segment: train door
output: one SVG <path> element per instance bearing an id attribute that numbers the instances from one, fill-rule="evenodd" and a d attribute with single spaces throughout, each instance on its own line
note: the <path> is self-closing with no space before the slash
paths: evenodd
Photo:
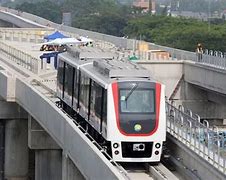
<path id="1" fill-rule="evenodd" d="M 78 91 L 79 93 L 78 89 L 79 91 L 79 71 L 75 68 L 74 67 L 74 72 L 73 74 L 74 78 L 73 93 L 73 108 L 77 113 L 78 109 L 78 104 L 79 96 Z"/>
<path id="2" fill-rule="evenodd" d="M 84 118 L 87 120 L 88 120 L 89 102 L 89 98 L 90 94 L 89 96 L 90 88 L 90 78 L 84 74 L 85 73 L 80 72 L 80 81 L 79 98 L 79 114 Z"/>

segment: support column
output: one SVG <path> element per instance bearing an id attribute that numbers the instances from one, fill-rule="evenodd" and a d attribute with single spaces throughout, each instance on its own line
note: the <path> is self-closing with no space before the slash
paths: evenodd
<path id="1" fill-rule="evenodd" d="M 71 160 L 63 151 L 62 156 L 62 180 L 85 180 L 84 176 L 81 173 Z"/>
<path id="2" fill-rule="evenodd" d="M 61 180 L 62 178 L 62 151 L 60 150 L 36 150 L 35 155 L 35 180 Z"/>
<path id="3" fill-rule="evenodd" d="M 24 120 L 20 119 L 22 120 L 7 120 L 5 126 L 5 175 L 5 179 L 10 180 L 27 180 L 28 172 L 28 127 L 27 120 Z"/>
<path id="4" fill-rule="evenodd" d="M 3 32 L 2 35 L 2 40 L 5 41 L 6 39 L 6 32 Z"/>
<path id="5" fill-rule="evenodd" d="M 5 122 L 4 120 L 0 120 L 0 180 L 4 180 L 4 163 L 5 159 L 4 161 L 5 153 Z"/>
<path id="6" fill-rule="evenodd" d="M 29 131 L 28 136 L 28 144 L 31 149 L 35 150 L 35 180 L 62 180 L 62 151 L 61 149 L 54 140 L 42 127 L 33 117 L 29 115 L 28 118 L 28 127 Z"/>

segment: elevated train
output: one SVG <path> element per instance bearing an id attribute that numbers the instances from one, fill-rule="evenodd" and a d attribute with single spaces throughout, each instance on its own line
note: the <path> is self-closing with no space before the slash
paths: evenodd
<path id="1" fill-rule="evenodd" d="M 72 116 L 76 117 L 81 124 L 84 123 L 88 130 L 106 149 L 115 161 L 120 162 L 159 162 L 161 157 L 163 143 L 166 139 L 165 95 L 164 86 L 151 78 L 147 70 L 140 66 L 127 60 L 119 60 L 114 58 L 114 54 L 106 53 L 91 47 L 84 47 L 83 49 L 69 48 L 67 52 L 58 55 L 57 95 L 60 99 L 64 110 Z"/>

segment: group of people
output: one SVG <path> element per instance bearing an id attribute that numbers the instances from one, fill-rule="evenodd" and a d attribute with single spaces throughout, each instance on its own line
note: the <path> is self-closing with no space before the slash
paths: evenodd
<path id="1" fill-rule="evenodd" d="M 40 51 L 52 51 L 65 52 L 67 49 L 65 45 L 47 45 L 45 44 L 41 46 Z"/>

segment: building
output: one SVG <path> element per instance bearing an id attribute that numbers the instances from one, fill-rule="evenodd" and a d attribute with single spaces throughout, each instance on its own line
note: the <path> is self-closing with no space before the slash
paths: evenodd
<path id="1" fill-rule="evenodd" d="M 223 20 L 226 20 L 226 9 L 222 11 L 221 16 Z"/>
<path id="2" fill-rule="evenodd" d="M 156 13 L 155 4 L 156 4 L 155 0 L 134 0 L 133 2 L 133 6 L 135 7 L 139 7 L 143 9 L 145 13 L 146 12 L 152 12 L 150 13 L 154 14 Z"/>
<path id="3" fill-rule="evenodd" d="M 208 21 L 208 14 L 206 13 L 200 12 L 184 11 L 171 11 L 170 13 L 172 17 L 180 17 L 191 18 L 203 21 Z"/>

